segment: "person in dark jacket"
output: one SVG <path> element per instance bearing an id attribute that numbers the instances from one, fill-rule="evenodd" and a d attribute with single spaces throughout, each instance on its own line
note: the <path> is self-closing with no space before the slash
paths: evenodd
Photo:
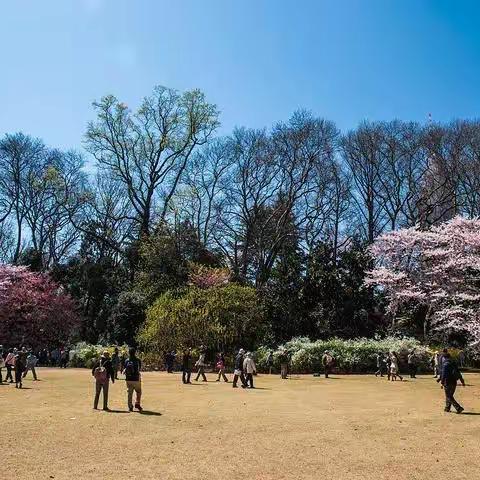
<path id="1" fill-rule="evenodd" d="M 192 359 L 191 348 L 186 348 L 183 353 L 182 364 L 182 380 L 183 384 L 191 384 L 191 379 L 190 381 L 192 369 Z"/>
<path id="2" fill-rule="evenodd" d="M 99 360 L 92 369 L 92 375 L 95 379 L 95 388 L 94 409 L 97 409 L 100 395 L 103 389 L 103 410 L 108 412 L 108 402 L 109 380 L 111 380 L 113 384 L 115 381 L 115 376 L 109 352 L 108 351 L 104 351 Z"/>
<path id="3" fill-rule="evenodd" d="M 415 350 L 412 350 L 408 355 L 407 359 L 408 363 L 408 367 L 410 376 L 410 378 L 416 378 L 417 368 L 417 361 L 415 353 Z"/>
<path id="4" fill-rule="evenodd" d="M 462 375 L 457 365 L 451 358 L 450 354 L 448 352 L 443 354 L 442 367 L 440 379 L 436 381 L 440 381 L 444 390 L 446 403 L 444 411 L 450 413 L 452 404 L 459 415 L 465 409 L 455 400 L 454 396 L 456 389 L 458 379 L 465 388 L 465 383 Z"/>
<path id="5" fill-rule="evenodd" d="M 128 395 L 127 400 L 129 411 L 132 412 L 134 408 L 133 401 L 133 393 L 135 390 L 136 396 L 135 408 L 140 412 L 142 412 L 141 401 L 142 390 L 141 381 L 141 361 L 136 356 L 136 349 L 132 347 L 129 350 L 129 356 L 124 363 L 123 370 L 125 377 Z"/>
<path id="6" fill-rule="evenodd" d="M 242 384 L 242 388 L 246 388 L 246 380 L 244 374 L 244 359 L 245 351 L 241 348 L 238 353 L 235 359 L 234 372 L 233 384 L 233 388 L 237 388 L 237 384 L 239 377 Z"/>
<path id="7" fill-rule="evenodd" d="M 111 359 L 114 372 L 115 379 L 117 380 L 118 378 L 118 373 L 121 367 L 121 362 L 118 347 L 115 347 L 114 352 Z"/>
<path id="8" fill-rule="evenodd" d="M 20 349 L 15 356 L 15 388 L 22 388 L 22 382 L 23 374 L 26 369 L 26 361 L 27 353 L 24 347 L 21 351 Z"/>

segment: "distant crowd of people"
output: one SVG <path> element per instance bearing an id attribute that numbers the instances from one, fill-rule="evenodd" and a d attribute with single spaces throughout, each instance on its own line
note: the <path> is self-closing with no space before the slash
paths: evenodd
<path id="1" fill-rule="evenodd" d="M 98 408 L 100 398 L 103 394 L 103 409 L 108 410 L 109 385 L 117 380 L 120 372 L 124 374 L 126 384 L 128 409 L 142 411 L 141 402 L 142 391 L 141 374 L 141 360 L 137 357 L 135 348 L 130 348 L 128 358 L 121 357 L 117 347 L 111 357 L 108 351 L 103 352 L 92 368 L 92 375 L 95 380 L 94 410 Z M 36 353 L 27 347 L 5 349 L 0 344 L 0 383 L 15 383 L 15 388 L 22 388 L 24 379 L 30 371 L 34 381 L 38 380 L 36 367 L 40 365 L 66 368 L 69 360 L 69 351 L 66 347 L 50 350 L 44 349 Z M 458 382 L 466 386 L 458 364 L 452 358 L 447 349 L 433 353 L 431 361 L 434 377 L 441 385 L 445 394 L 445 411 L 451 411 L 452 405 L 459 414 L 465 410 L 454 398 Z M 253 354 L 240 348 L 234 357 L 232 387 L 238 387 L 254 389 L 254 376 L 258 373 Z M 198 357 L 194 363 L 192 348 L 184 349 L 181 359 L 182 383 L 186 385 L 191 384 L 191 374 L 196 371 L 195 381 L 207 382 L 207 348 L 202 344 L 198 350 Z M 388 353 L 378 352 L 376 356 L 376 369 L 375 376 L 386 377 L 389 381 L 404 380 L 400 372 L 400 363 L 398 354 L 392 351 Z M 217 383 L 222 380 L 226 383 L 230 382 L 227 372 L 227 364 L 224 352 L 219 351 L 215 356 L 214 369 Z M 280 379 L 288 379 L 292 354 L 287 350 L 281 350 L 277 355 L 280 365 Z M 336 364 L 336 359 L 328 349 L 320 359 L 325 378 L 329 378 Z M 417 374 L 419 362 L 416 352 L 412 349 L 407 356 L 407 362 L 410 378 L 415 379 Z M 173 373 L 177 356 L 175 350 L 165 354 L 165 368 L 168 373 Z M 267 355 L 266 364 L 268 373 L 272 374 L 274 366 L 274 351 L 270 350 Z M 457 357 L 461 367 L 465 362 L 464 354 Z M 135 403 L 132 402 L 135 393 Z"/>

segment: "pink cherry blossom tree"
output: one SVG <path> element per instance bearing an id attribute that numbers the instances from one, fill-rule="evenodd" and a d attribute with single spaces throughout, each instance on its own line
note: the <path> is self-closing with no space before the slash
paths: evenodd
<path id="1" fill-rule="evenodd" d="M 225 268 L 214 268 L 196 264 L 192 264 L 189 276 L 189 283 L 192 285 L 203 289 L 228 285 L 231 275 L 229 270 Z"/>
<path id="2" fill-rule="evenodd" d="M 424 327 L 425 336 L 431 329 L 464 333 L 473 345 L 480 346 L 480 220 L 457 217 L 451 220 L 426 230 L 415 227 L 390 232 L 377 238 L 369 249 L 376 262 L 376 267 L 368 273 L 366 283 L 384 288 L 390 302 L 389 307 L 392 314 L 396 313 L 399 307 L 406 305 L 424 305 L 427 311 Z"/>
<path id="3" fill-rule="evenodd" d="M 59 285 L 52 281 L 48 275 L 29 271 L 26 267 L 21 267 L 9 265 L 0 265 L 0 343 L 10 346 L 28 345 L 34 348 L 44 346 L 56 346 L 64 344 L 79 321 L 74 302 L 71 297 L 64 293 Z"/>

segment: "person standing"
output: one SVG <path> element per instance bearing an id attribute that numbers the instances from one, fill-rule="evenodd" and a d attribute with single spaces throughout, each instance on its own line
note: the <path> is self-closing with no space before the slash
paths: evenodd
<path id="1" fill-rule="evenodd" d="M 459 415 L 465 410 L 455 399 L 454 396 L 456 390 L 458 379 L 465 388 L 465 382 L 461 373 L 457 365 L 451 358 L 450 354 L 448 352 L 443 355 L 441 378 L 436 382 L 440 381 L 443 389 L 444 389 L 446 402 L 444 412 L 451 412 L 451 406 L 453 405 Z"/>
<path id="2" fill-rule="evenodd" d="M 174 364 L 175 357 L 175 353 L 173 351 L 171 352 L 167 352 L 166 356 L 165 357 L 165 364 L 167 373 L 172 373 Z"/>
<path id="3" fill-rule="evenodd" d="M 14 367 L 15 361 L 16 349 L 9 349 L 8 353 L 5 359 L 5 365 L 7 373 L 6 376 L 5 381 L 6 383 L 9 379 L 11 384 L 14 382 L 12 374 L 12 371 Z"/>
<path id="4" fill-rule="evenodd" d="M 328 378 L 330 373 L 331 373 L 334 363 L 334 358 L 330 353 L 329 351 L 325 351 L 323 356 L 322 357 L 322 364 L 324 368 L 325 379 L 326 378 Z"/>
<path id="5" fill-rule="evenodd" d="M 281 369 L 281 378 L 283 379 L 287 379 L 288 375 L 288 365 L 290 360 L 290 356 L 288 351 L 284 349 L 280 351 L 279 357 Z"/>
<path id="6" fill-rule="evenodd" d="M 244 360 L 243 369 L 246 374 L 245 385 L 250 388 L 255 388 L 254 385 L 253 380 L 253 376 L 256 372 L 256 366 L 251 352 L 247 352 L 246 356 Z"/>
<path id="7" fill-rule="evenodd" d="M 205 362 L 206 355 L 206 351 L 204 346 L 202 345 L 200 348 L 200 353 L 199 358 L 196 363 L 196 367 L 198 368 L 197 373 L 197 377 L 196 375 L 195 381 L 199 380 L 200 376 L 202 376 L 203 382 L 207 382 L 207 378 L 205 374 L 206 360 Z"/>
<path id="8" fill-rule="evenodd" d="M 15 375 L 15 388 L 22 388 L 22 382 L 23 374 L 26 368 L 26 352 L 24 348 L 16 353 L 14 361 Z"/>
<path id="9" fill-rule="evenodd" d="M 25 378 L 29 370 L 31 370 L 33 375 L 34 381 L 37 381 L 37 376 L 35 367 L 36 367 L 38 360 L 38 359 L 31 350 L 27 355 L 26 360 L 26 366 L 25 370 L 23 374 L 23 378 Z"/>
<path id="10" fill-rule="evenodd" d="M 124 365 L 124 371 L 127 389 L 127 402 L 129 411 L 132 412 L 134 408 L 133 401 L 133 392 L 135 391 L 136 396 L 135 407 L 138 411 L 142 412 L 141 401 L 142 390 L 141 379 L 141 361 L 136 356 L 136 349 L 132 347 L 129 350 L 129 356 Z"/>
<path id="11" fill-rule="evenodd" d="M 119 351 L 118 347 L 115 347 L 114 352 L 111 359 L 112 363 L 112 368 L 113 366 L 115 380 L 119 379 L 118 378 L 118 373 L 121 367 L 119 352 Z"/>
<path id="12" fill-rule="evenodd" d="M 244 356 L 245 352 L 241 347 L 235 359 L 234 372 L 233 384 L 233 388 L 237 388 L 237 382 L 240 377 L 242 388 L 246 388 L 246 383 L 244 375 Z"/>
<path id="13" fill-rule="evenodd" d="M 408 363 L 408 367 L 410 376 L 410 378 L 416 378 L 417 368 L 417 361 L 415 353 L 415 350 L 412 350 L 408 355 L 407 359 Z"/>
<path id="14" fill-rule="evenodd" d="M 4 354 L 3 349 L 3 345 L 0 345 L 0 384 L 2 384 L 3 383 L 2 370 L 5 366 Z"/>
<path id="15" fill-rule="evenodd" d="M 97 409 L 100 395 L 103 390 L 103 411 L 109 411 L 108 404 L 109 381 L 115 382 L 115 377 L 111 360 L 110 355 L 108 351 L 104 351 L 99 360 L 92 369 L 92 374 L 95 379 L 95 388 L 94 409 Z"/>
<path id="16" fill-rule="evenodd" d="M 216 368 L 218 369 L 218 377 L 216 381 L 219 382 L 222 376 L 226 383 L 228 383 L 228 379 L 225 373 L 226 365 L 225 357 L 223 352 L 220 352 L 217 356 Z"/>
<path id="17" fill-rule="evenodd" d="M 191 384 L 191 379 L 190 381 L 192 369 L 192 359 L 191 348 L 186 348 L 183 353 L 182 364 L 182 380 L 183 384 Z"/>
<path id="18" fill-rule="evenodd" d="M 270 376 L 272 373 L 274 361 L 274 354 L 273 350 L 270 350 L 267 359 L 267 366 Z"/>
<path id="19" fill-rule="evenodd" d="M 69 357 L 69 353 L 68 349 L 64 348 L 63 347 L 59 354 L 60 356 L 60 368 L 67 368 L 68 361 Z"/>

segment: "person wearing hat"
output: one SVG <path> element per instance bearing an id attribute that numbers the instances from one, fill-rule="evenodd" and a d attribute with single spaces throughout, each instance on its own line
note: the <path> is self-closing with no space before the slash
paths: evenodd
<path id="1" fill-rule="evenodd" d="M 322 364 L 324 368 L 325 379 L 326 377 L 327 379 L 331 371 L 334 364 L 334 357 L 332 356 L 328 350 L 327 349 L 322 357 Z"/>
<path id="2" fill-rule="evenodd" d="M 251 352 L 247 352 L 246 357 L 244 360 L 243 369 L 244 370 L 246 374 L 246 378 L 245 383 L 247 387 L 254 388 L 253 379 L 253 374 L 256 373 L 256 366 Z"/>
<path id="3" fill-rule="evenodd" d="M 104 351 L 92 369 L 92 375 L 95 379 L 95 388 L 94 409 L 97 409 L 100 395 L 103 389 L 103 410 L 108 412 L 108 402 L 109 380 L 111 380 L 113 384 L 115 381 L 115 376 L 109 352 L 108 351 Z"/>
<path id="4" fill-rule="evenodd" d="M 241 347 L 235 359 L 234 373 L 233 384 L 233 388 L 237 388 L 237 384 L 239 377 L 242 384 L 242 388 L 246 388 L 246 381 L 244 375 L 244 359 L 245 351 Z"/>

